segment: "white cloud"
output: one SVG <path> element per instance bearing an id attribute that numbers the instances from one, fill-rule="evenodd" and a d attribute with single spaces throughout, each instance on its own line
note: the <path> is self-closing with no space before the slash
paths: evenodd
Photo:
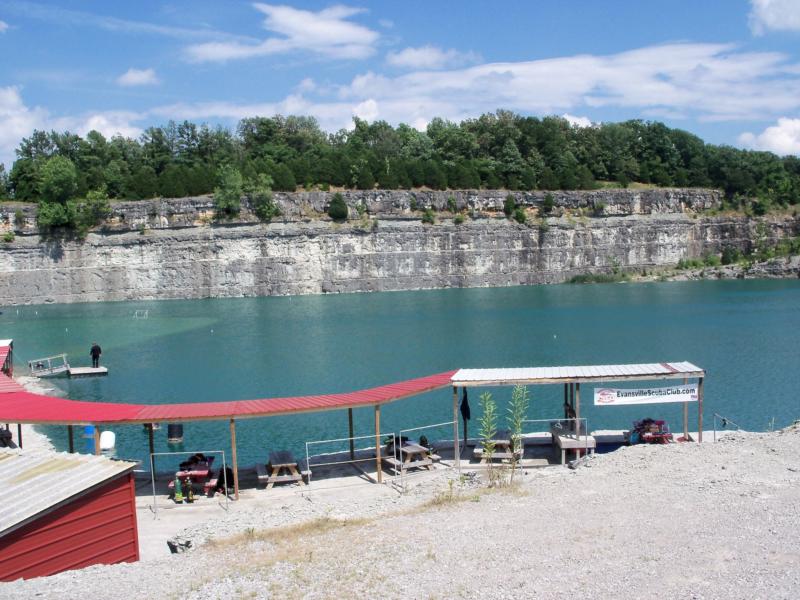
<path id="1" fill-rule="evenodd" d="M 717 44 L 671 44 L 643 48 L 607 56 L 582 55 L 532 61 L 482 64 L 466 68 L 437 71 L 416 71 L 393 77 L 371 72 L 357 76 L 348 84 L 335 89 L 315 87 L 303 82 L 292 94 L 279 102 L 240 104 L 229 102 L 185 103 L 157 108 L 150 113 L 164 119 L 237 119 L 247 116 L 295 113 L 314 116 L 327 131 L 350 126 L 353 114 L 369 120 L 380 119 L 393 123 L 405 122 L 422 129 L 435 115 L 457 121 L 501 108 L 532 114 L 562 114 L 576 124 L 585 126 L 589 119 L 574 116 L 582 109 L 607 106 L 645 115 L 704 120 L 764 120 L 800 110 L 800 68 L 780 54 L 739 52 L 734 46 Z"/>
<path id="2" fill-rule="evenodd" d="M 186 48 L 186 57 L 192 62 L 218 62 L 302 51 L 333 59 L 363 59 L 372 55 L 379 36 L 377 32 L 348 20 L 352 16 L 362 13 L 363 9 L 338 5 L 316 12 L 298 9 L 289 6 L 254 3 L 254 7 L 266 15 L 263 25 L 265 29 L 279 35 L 265 39 L 261 43 L 212 42 L 192 45 Z"/>
<path id="3" fill-rule="evenodd" d="M 5 21 L 0 20 L 0 33 L 3 33 L 8 30 L 9 26 Z"/>
<path id="4" fill-rule="evenodd" d="M 9 168 L 15 156 L 14 151 L 22 138 L 30 134 L 35 128 L 40 128 L 47 118 L 47 113 L 44 109 L 38 108 L 31 109 L 25 106 L 19 90 L 16 86 L 0 87 L 0 163 L 5 163 Z"/>
<path id="5" fill-rule="evenodd" d="M 180 39 L 223 39 L 245 41 L 253 41 L 250 37 L 232 34 L 204 27 L 194 28 L 187 28 L 118 18 L 95 14 L 90 12 L 66 9 L 47 4 L 18 0 L 11 2 L 4 2 L 3 9 L 7 12 L 20 15 L 26 18 L 32 18 L 61 26 L 78 27 L 92 27 L 109 31 L 133 35 L 157 35 Z"/>
<path id="6" fill-rule="evenodd" d="M 444 50 L 435 46 L 428 45 L 416 48 L 409 47 L 397 52 L 390 52 L 387 56 L 386 61 L 390 66 L 413 69 L 440 69 L 449 66 L 453 66 L 475 61 L 478 57 L 472 53 L 462 53 L 453 49 Z"/>
<path id="7" fill-rule="evenodd" d="M 796 0 L 750 0 L 752 7 L 749 16 L 749 24 L 752 32 L 756 35 L 762 35 L 771 30 L 778 31 L 800 31 L 800 2 Z"/>
<path id="8" fill-rule="evenodd" d="M 118 85 L 126 87 L 138 86 L 155 85 L 159 83 L 158 79 L 155 72 L 152 68 L 146 69 L 139 69 L 131 68 L 122 75 L 118 77 L 116 81 Z"/>
<path id="9" fill-rule="evenodd" d="M 739 136 L 739 142 L 743 147 L 771 151 L 782 156 L 791 154 L 800 155 L 800 118 L 779 118 L 776 125 L 768 127 L 761 133 L 757 135 L 747 132 Z"/>
<path id="10" fill-rule="evenodd" d="M 32 108 L 25 105 L 19 88 L 15 86 L 0 87 L 0 163 L 4 163 L 9 167 L 16 158 L 15 151 L 22 139 L 32 134 L 34 130 L 45 130 L 68 131 L 83 135 L 94 129 L 109 137 L 119 134 L 128 137 L 137 137 L 143 131 L 133 123 L 142 119 L 143 115 L 125 111 L 106 111 L 59 117 L 54 116 L 45 108 L 36 106 Z"/>
<path id="11" fill-rule="evenodd" d="M 592 126 L 592 122 L 589 118 L 580 116 L 575 116 L 568 113 L 565 113 L 561 116 L 566 120 L 572 125 L 576 127 L 584 128 Z"/>

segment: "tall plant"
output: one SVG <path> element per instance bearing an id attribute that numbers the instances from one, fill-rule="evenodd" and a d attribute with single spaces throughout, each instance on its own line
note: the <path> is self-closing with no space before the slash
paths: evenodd
<path id="1" fill-rule="evenodd" d="M 511 434 L 512 448 L 512 467 L 510 479 L 512 484 L 518 460 L 522 455 L 523 448 L 522 439 L 522 424 L 526 417 L 530 402 L 530 396 L 527 387 L 522 385 L 517 385 L 513 388 L 511 401 L 508 407 L 508 411 L 507 420 Z"/>
<path id="2" fill-rule="evenodd" d="M 497 433 L 497 406 L 490 392 L 484 392 L 480 397 L 479 402 L 482 409 L 482 413 L 479 420 L 480 426 L 479 434 L 483 451 L 483 458 L 487 461 L 489 472 L 489 481 L 490 485 L 494 483 L 495 476 L 493 468 L 493 456 L 495 449 L 495 437 Z"/>

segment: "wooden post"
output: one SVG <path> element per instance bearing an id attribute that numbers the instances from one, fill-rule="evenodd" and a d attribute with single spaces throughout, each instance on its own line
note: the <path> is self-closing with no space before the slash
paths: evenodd
<path id="1" fill-rule="evenodd" d="M 94 429 L 94 439 L 95 451 L 95 455 L 101 455 L 100 444 L 100 430 L 99 426 L 95 424 Z"/>
<path id="2" fill-rule="evenodd" d="M 688 441 L 688 402 L 683 402 L 683 436 L 685 441 Z M 687 385 L 688 379 L 684 377 L 684 385 Z"/>
<path id="3" fill-rule="evenodd" d="M 354 439 L 353 441 L 354 433 L 353 416 L 353 412 L 352 408 L 348 408 L 348 414 L 349 436 L 349 446 L 350 456 L 351 460 L 354 460 Z"/>
<path id="4" fill-rule="evenodd" d="M 704 378 L 700 377 L 698 381 L 698 442 L 702 444 L 703 436 L 703 390 Z"/>
<path id="5" fill-rule="evenodd" d="M 382 483 L 382 474 L 381 451 L 380 428 L 380 405 L 375 404 L 375 441 L 376 463 L 376 477 L 378 483 Z"/>
<path id="6" fill-rule="evenodd" d="M 21 450 L 23 448 L 22 431 L 22 426 L 19 422 L 17 425 L 17 444 Z"/>
<path id="7" fill-rule="evenodd" d="M 237 456 L 236 441 L 235 420 L 230 418 L 230 430 L 232 454 L 232 465 L 234 489 L 234 497 L 238 502 L 239 496 L 238 467 Z"/>
<path id="8" fill-rule="evenodd" d="M 460 470 L 460 447 L 458 429 L 459 418 L 458 393 L 458 389 L 454 385 L 453 390 L 453 417 L 454 421 L 453 425 L 454 439 L 454 465 Z M 467 441 L 466 436 L 467 435 L 466 428 L 466 420 L 465 423 L 465 446 Z"/>
<path id="9" fill-rule="evenodd" d="M 568 416 L 567 410 L 567 406 L 569 401 L 569 384 L 565 382 L 564 387 L 564 407 L 563 405 L 564 413 L 564 417 L 567 418 Z"/>
<path id="10" fill-rule="evenodd" d="M 67 426 L 68 434 L 69 453 L 74 453 L 74 435 L 73 428 L 72 424 Z"/>

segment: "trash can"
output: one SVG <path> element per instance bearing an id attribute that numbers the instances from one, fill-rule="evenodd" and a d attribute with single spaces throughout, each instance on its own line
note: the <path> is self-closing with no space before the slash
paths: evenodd
<path id="1" fill-rule="evenodd" d="M 181 443 L 184 437 L 182 424 L 168 424 L 167 431 L 167 439 L 168 443 Z"/>

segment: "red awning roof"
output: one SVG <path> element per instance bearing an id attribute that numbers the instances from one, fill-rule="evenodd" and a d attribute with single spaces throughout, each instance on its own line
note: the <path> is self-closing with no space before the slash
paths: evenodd
<path id="1" fill-rule="evenodd" d="M 147 423 L 151 422 L 236 419 L 367 406 L 382 404 L 448 386 L 455 370 L 434 375 L 349 393 L 220 402 L 149 405 L 124 404 L 78 401 L 40 395 L 25 391 L 15 382 L 4 375 L 0 375 L 0 422 L 55 424 Z"/>

